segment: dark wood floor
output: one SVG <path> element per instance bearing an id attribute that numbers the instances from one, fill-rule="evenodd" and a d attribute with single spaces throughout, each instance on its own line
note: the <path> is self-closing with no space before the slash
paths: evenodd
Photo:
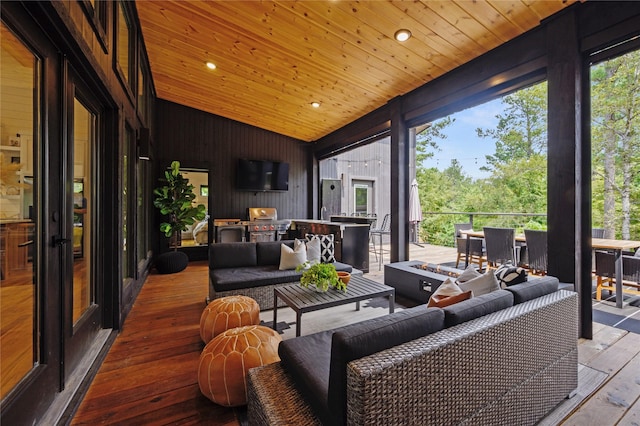
<path id="1" fill-rule="evenodd" d="M 197 381 L 199 356 L 204 346 L 199 335 L 199 323 L 208 289 L 207 261 L 191 262 L 187 269 L 177 274 L 163 275 L 152 272 L 140 293 L 121 331 L 89 389 L 87 394 L 70 424 L 112 424 L 125 425 L 129 424 L 238 425 L 234 411 L 214 404 L 201 395 Z"/>
<path id="2" fill-rule="evenodd" d="M 199 318 L 203 309 L 208 286 L 207 261 L 190 263 L 185 271 L 171 275 L 159 275 L 154 272 L 150 275 L 113 346 L 73 419 L 71 424 L 134 424 L 239 425 L 233 410 L 218 406 L 202 396 L 197 385 L 197 372 L 199 356 L 204 346 L 199 337 Z M 596 393 L 582 403 L 573 414 L 561 423 L 567 425 L 640 425 L 640 335 L 594 323 L 594 340 L 580 340 L 579 359 L 581 363 L 609 374 L 608 378 Z M 375 269 L 368 277 L 379 280 L 383 274 Z"/>

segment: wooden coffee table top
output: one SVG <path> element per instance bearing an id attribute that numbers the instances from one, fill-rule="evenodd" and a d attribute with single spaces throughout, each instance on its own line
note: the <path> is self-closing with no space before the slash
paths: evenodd
<path id="1" fill-rule="evenodd" d="M 314 311 L 355 302 L 357 311 L 360 307 L 360 301 L 377 297 L 388 297 L 389 313 L 393 313 L 395 304 L 395 288 L 370 280 L 359 275 L 352 275 L 345 292 L 331 288 L 325 292 L 317 292 L 312 289 L 302 287 L 298 284 L 276 287 L 274 291 L 273 328 L 277 329 L 278 298 L 282 299 L 296 314 L 296 336 L 300 336 L 302 314 Z"/>
<path id="2" fill-rule="evenodd" d="M 332 288 L 325 292 L 317 292 L 309 288 L 304 288 L 299 285 L 293 285 L 278 287 L 274 290 L 280 298 L 296 311 L 307 312 L 318 310 L 382 296 L 388 296 L 395 293 L 394 288 L 357 275 L 352 275 L 347 287 L 347 291 L 343 292 Z"/>

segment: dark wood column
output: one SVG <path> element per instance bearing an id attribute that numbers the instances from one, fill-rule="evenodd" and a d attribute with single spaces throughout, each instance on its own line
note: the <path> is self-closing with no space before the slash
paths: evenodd
<path id="1" fill-rule="evenodd" d="M 590 117 L 584 115 L 582 105 L 584 81 L 588 76 L 583 70 L 575 10 L 549 21 L 547 28 L 548 69 L 548 111 L 552 112 L 548 118 L 548 269 L 549 275 L 557 276 L 561 282 L 573 282 L 580 295 L 580 336 L 587 338 L 592 338 L 590 251 L 587 231 L 590 227 L 590 194 L 582 187 L 590 182 L 590 168 L 583 159 L 584 154 L 590 159 L 590 154 L 585 147 L 581 124 Z"/>
<path id="2" fill-rule="evenodd" d="M 391 101 L 391 225 L 391 248 L 390 261 L 395 262 L 408 260 L 409 252 L 408 203 L 409 183 L 409 142 L 407 126 L 402 116 L 401 105 L 401 98 L 397 98 Z"/>

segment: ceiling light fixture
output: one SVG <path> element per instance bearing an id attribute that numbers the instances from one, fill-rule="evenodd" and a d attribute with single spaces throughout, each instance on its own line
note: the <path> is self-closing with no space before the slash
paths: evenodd
<path id="1" fill-rule="evenodd" d="M 406 29 L 400 29 L 394 33 L 394 37 L 397 41 L 402 42 L 403 42 L 409 39 L 412 35 L 410 31 Z"/>
<path id="2" fill-rule="evenodd" d="M 311 106 L 314 108 L 318 108 L 322 105 L 320 104 L 322 103 L 315 101 L 311 103 Z"/>
<path id="3" fill-rule="evenodd" d="M 212 62 L 206 62 L 206 66 L 210 69 L 212 70 L 216 69 L 216 65 Z"/>

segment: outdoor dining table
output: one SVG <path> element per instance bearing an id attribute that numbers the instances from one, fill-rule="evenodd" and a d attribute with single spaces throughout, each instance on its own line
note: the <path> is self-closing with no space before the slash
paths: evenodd
<path id="1" fill-rule="evenodd" d="M 640 241 L 592 238 L 592 249 L 610 250 L 614 253 L 615 259 L 616 302 L 616 308 L 623 308 L 623 293 L 622 289 L 623 278 L 622 255 L 622 250 L 634 250 L 640 247 Z M 460 233 L 469 237 L 484 238 L 484 231 L 461 230 Z M 519 242 L 527 242 L 523 234 L 516 234 L 515 240 Z M 468 265 L 469 244 L 468 239 L 467 243 L 465 267 Z"/>
<path id="2" fill-rule="evenodd" d="M 634 250 L 640 247 L 640 241 L 607 239 L 597 238 L 592 238 L 592 249 L 601 249 L 613 251 L 615 258 L 616 304 L 617 308 L 623 308 L 623 273 L 622 250 Z"/>

